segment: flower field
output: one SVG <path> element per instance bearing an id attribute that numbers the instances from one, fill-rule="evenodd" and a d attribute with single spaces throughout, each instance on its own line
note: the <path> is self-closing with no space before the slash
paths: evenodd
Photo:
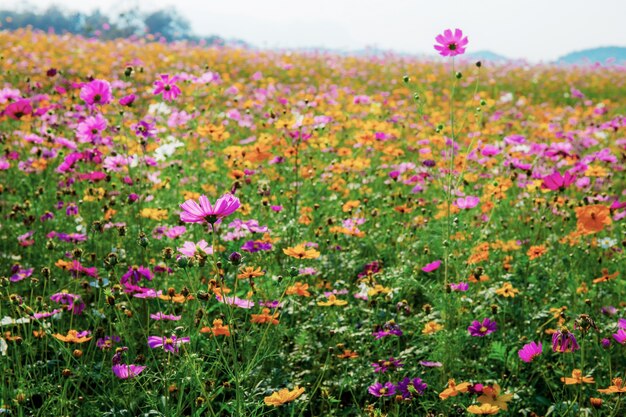
<path id="1" fill-rule="evenodd" d="M 458 29 L 432 35 L 441 60 L 423 60 L 393 55 L 358 57 L 318 53 L 275 52 L 157 42 L 150 38 L 108 41 L 24 30 L 0 34 L 0 414 L 12 416 L 577 416 L 623 416 L 626 370 L 626 172 L 626 67 L 614 66 L 567 67 L 479 62 L 464 58 L 468 40 Z"/>

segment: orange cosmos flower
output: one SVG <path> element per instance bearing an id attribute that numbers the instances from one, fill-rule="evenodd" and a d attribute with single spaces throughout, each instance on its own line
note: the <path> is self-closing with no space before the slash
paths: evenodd
<path id="1" fill-rule="evenodd" d="M 497 414 L 500 410 L 500 408 L 496 406 L 489 404 L 484 403 L 486 404 L 481 404 L 480 406 L 476 405 L 470 405 L 467 409 L 468 412 L 473 414 L 482 415 L 492 415 Z"/>
<path id="2" fill-rule="evenodd" d="M 596 284 L 601 282 L 608 281 L 614 279 L 618 276 L 619 276 L 619 272 L 617 271 L 610 275 L 608 269 L 604 268 L 603 270 L 602 268 L 602 276 L 593 280 L 593 283 Z"/>
<path id="3" fill-rule="evenodd" d="M 320 257 L 320 252 L 312 248 L 306 248 L 304 244 L 299 244 L 294 247 L 290 247 L 282 250 L 287 255 L 299 259 L 314 259 Z"/>
<path id="4" fill-rule="evenodd" d="M 307 283 L 303 283 L 298 281 L 292 286 L 288 287 L 286 291 L 286 295 L 294 295 L 294 294 L 305 297 L 309 297 L 311 295 L 308 290 L 309 288 L 309 284 Z"/>
<path id="5" fill-rule="evenodd" d="M 269 396 L 264 398 L 264 403 L 267 405 L 271 405 L 277 407 L 294 400 L 304 393 L 304 389 L 297 386 L 291 392 L 286 388 L 273 393 Z"/>
<path id="6" fill-rule="evenodd" d="M 277 320 L 279 313 L 275 313 L 270 316 L 270 308 L 263 308 L 262 314 L 251 314 L 251 322 L 261 324 L 267 323 L 275 325 L 279 324 L 279 320 Z"/>
<path id="7" fill-rule="evenodd" d="M 595 382 L 593 377 L 588 377 L 590 376 L 584 377 L 582 375 L 582 371 L 579 369 L 574 369 L 572 372 L 572 377 L 562 377 L 561 380 L 563 382 L 567 385 L 579 384 L 586 383 L 593 383 Z"/>
<path id="8" fill-rule="evenodd" d="M 536 246 L 531 246 L 528 251 L 527 254 L 528 255 L 530 260 L 533 260 L 541 256 L 547 252 L 545 245 L 534 245 Z"/>
<path id="9" fill-rule="evenodd" d="M 586 206 L 575 208 L 577 220 L 577 230 L 578 230 L 585 234 L 593 234 L 602 231 L 606 225 L 610 225 L 612 222 L 609 207 L 602 205 L 590 205 Z"/>
<path id="10" fill-rule="evenodd" d="M 443 400 L 444 400 L 457 395 L 460 393 L 464 393 L 468 392 L 470 384 L 466 382 L 461 383 L 457 385 L 456 384 L 454 379 L 449 379 L 447 388 L 438 395 Z"/>
<path id="11" fill-rule="evenodd" d="M 605 394 L 620 393 L 626 393 L 626 386 L 623 385 L 623 381 L 622 378 L 614 378 L 612 381 L 613 385 L 605 389 L 598 389 L 598 392 L 605 393 Z"/>
<path id="12" fill-rule="evenodd" d="M 343 353 L 337 355 L 338 358 L 343 359 L 354 359 L 359 357 L 359 355 L 355 352 L 348 349 L 344 349 Z"/>
<path id="13" fill-rule="evenodd" d="M 57 333 L 52 336 L 57 339 L 69 343 L 83 343 L 88 341 L 92 339 L 92 337 L 86 337 L 90 332 L 86 331 L 82 332 L 78 332 L 77 330 L 69 330 L 67 335 L 62 335 Z"/>
<path id="14" fill-rule="evenodd" d="M 204 327 L 199 331 L 202 333 L 209 333 L 215 336 L 230 336 L 229 326 L 224 326 L 222 319 L 215 319 L 213 322 L 213 327 Z"/>
<path id="15" fill-rule="evenodd" d="M 237 278 L 242 279 L 250 279 L 258 277 L 265 275 L 265 271 L 264 273 L 259 266 L 255 269 L 254 267 L 249 267 L 249 266 L 240 270 L 240 272 L 237 276 Z"/>
<path id="16" fill-rule="evenodd" d="M 426 323 L 422 331 L 423 334 L 433 334 L 443 329 L 443 325 L 440 324 L 434 321 L 429 321 L 431 322 Z"/>

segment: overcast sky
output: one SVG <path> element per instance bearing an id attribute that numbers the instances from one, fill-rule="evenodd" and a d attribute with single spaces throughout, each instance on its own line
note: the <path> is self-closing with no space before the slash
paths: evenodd
<path id="1" fill-rule="evenodd" d="M 113 0 L 109 1 L 87 0 L 38 0 L 34 3 L 41 7 L 54 3 L 73 10 L 88 11 L 99 7 L 101 11 L 111 13 L 126 9 L 133 4 L 146 11 L 173 5 L 191 22 L 194 32 L 200 35 L 215 34 L 228 39 L 237 38 L 259 47 L 273 48 L 318 47 L 352 50 L 374 47 L 412 53 L 433 53 L 434 37 L 446 28 L 461 28 L 470 39 L 467 52 L 489 50 L 513 58 L 524 58 L 533 62 L 553 60 L 569 52 L 599 46 L 626 46 L 626 0 L 366 0 Z M 0 0 L 0 5 L 12 3 L 7 0 Z"/>

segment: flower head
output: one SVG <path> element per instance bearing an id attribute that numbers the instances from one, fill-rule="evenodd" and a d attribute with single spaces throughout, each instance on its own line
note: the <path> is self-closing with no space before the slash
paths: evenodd
<path id="1" fill-rule="evenodd" d="M 299 244 L 294 247 L 289 247 L 282 250 L 287 255 L 299 259 L 314 259 L 320 257 L 320 252 L 315 249 L 306 247 L 305 244 Z"/>
<path id="2" fill-rule="evenodd" d="M 554 352 L 559 352 L 563 353 L 576 351 L 580 348 L 574 335 L 566 329 L 564 328 L 555 332 L 552 336 L 552 348 Z"/>
<path id="3" fill-rule="evenodd" d="M 213 206 L 205 195 L 201 195 L 198 199 L 199 203 L 191 199 L 185 201 L 179 206 L 183 210 L 180 214 L 180 220 L 189 223 L 202 223 L 206 222 L 212 224 L 216 223 L 225 217 L 235 212 L 241 205 L 239 199 L 231 194 L 228 193 L 217 199 Z"/>
<path id="4" fill-rule="evenodd" d="M 112 366 L 112 370 L 116 377 L 123 379 L 129 379 L 134 377 L 141 373 L 147 366 L 136 365 L 132 364 L 131 365 L 121 364 L 117 364 Z"/>
<path id="5" fill-rule="evenodd" d="M 581 370 L 579 369 L 574 369 L 572 372 L 572 377 L 562 377 L 561 380 L 563 382 L 567 385 L 581 384 L 584 383 L 593 383 L 595 382 L 593 377 L 589 377 L 589 376 L 584 377 Z"/>
<path id="6" fill-rule="evenodd" d="M 570 185 L 576 180 L 576 176 L 571 174 L 568 170 L 563 176 L 559 171 L 554 171 L 553 173 L 547 176 L 543 177 L 542 181 L 542 188 L 549 189 L 555 191 L 562 191 Z"/>
<path id="7" fill-rule="evenodd" d="M 152 349 L 158 348 L 160 347 L 167 351 L 174 353 L 178 353 L 180 345 L 184 343 L 189 343 L 191 338 L 187 337 L 178 338 L 173 335 L 169 337 L 153 336 L 148 336 L 148 346 Z"/>
<path id="8" fill-rule="evenodd" d="M 465 50 L 468 43 L 468 38 L 463 36 L 463 32 L 458 28 L 453 31 L 450 29 L 446 29 L 443 34 L 439 34 L 435 39 L 437 43 L 433 47 L 443 56 L 457 56 L 465 53 Z"/>
<path id="9" fill-rule="evenodd" d="M 531 342 L 527 344 L 517 352 L 521 360 L 529 364 L 536 357 L 542 355 L 542 343 Z"/>
<path id="10" fill-rule="evenodd" d="M 271 395 L 264 398 L 264 403 L 267 405 L 271 405 L 277 407 L 294 400 L 304 393 L 304 389 L 297 386 L 291 391 L 285 388 L 271 394 Z"/>
<path id="11" fill-rule="evenodd" d="M 153 92 L 154 95 L 162 94 L 163 100 L 167 101 L 171 101 L 177 98 L 181 93 L 181 89 L 174 83 L 179 80 L 178 76 L 174 76 L 170 78 L 169 74 L 161 74 L 159 79 L 157 79 L 154 83 L 155 90 Z"/>
<path id="12" fill-rule="evenodd" d="M 501 394 L 501 388 L 497 383 L 492 386 L 487 386 L 483 387 L 482 392 L 483 394 L 477 398 L 477 401 L 484 405 L 486 404 L 497 407 L 503 410 L 507 411 L 507 403 L 513 398 L 513 394 Z"/>
<path id="13" fill-rule="evenodd" d="M 415 378 L 411 379 L 406 377 L 396 385 L 397 392 L 402 395 L 404 399 L 411 398 L 417 395 L 423 395 L 427 388 L 428 388 L 427 384 L 423 382 L 421 378 Z"/>
<path id="14" fill-rule="evenodd" d="M 496 322 L 488 318 L 484 318 L 482 322 L 475 320 L 472 323 L 468 328 L 468 332 L 469 332 L 471 336 L 478 337 L 482 337 L 492 333 L 497 330 L 497 326 Z"/>
<path id="15" fill-rule="evenodd" d="M 381 382 L 377 382 L 368 388 L 368 392 L 373 395 L 377 397 L 386 396 L 393 396 L 396 392 L 396 388 L 394 384 L 390 382 L 386 382 L 385 384 L 379 383 Z"/>
<path id="16" fill-rule="evenodd" d="M 85 85 L 81 88 L 80 97 L 86 104 L 91 105 L 100 105 L 109 103 L 112 99 L 111 86 L 108 81 L 96 79 Z"/>

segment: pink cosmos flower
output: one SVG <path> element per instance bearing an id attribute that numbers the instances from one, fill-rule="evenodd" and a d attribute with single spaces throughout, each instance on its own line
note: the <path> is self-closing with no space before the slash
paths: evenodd
<path id="1" fill-rule="evenodd" d="M 30 100 L 26 99 L 20 99 L 11 103 L 7 106 L 4 112 L 5 115 L 12 119 L 17 120 L 21 119 L 24 116 L 32 114 L 33 109 L 30 103 Z"/>
<path id="2" fill-rule="evenodd" d="M 80 97 L 86 104 L 91 105 L 99 104 L 100 105 L 109 103 L 112 99 L 111 86 L 107 81 L 103 80 L 96 79 L 87 84 L 82 87 L 80 93 Z"/>
<path id="3" fill-rule="evenodd" d="M 238 297 L 223 297 L 219 295 L 216 295 L 216 299 L 221 302 L 223 302 L 230 305 L 234 305 L 241 308 L 248 309 L 252 308 L 255 304 L 253 301 L 249 300 L 242 299 Z"/>
<path id="4" fill-rule="evenodd" d="M 468 38 L 463 36 L 461 29 L 455 29 L 453 34 L 452 29 L 446 29 L 443 34 L 437 35 L 436 40 L 437 44 L 433 47 L 443 56 L 449 56 L 453 57 L 465 53 L 465 48 L 468 43 Z"/>
<path id="5" fill-rule="evenodd" d="M 162 313 L 163 312 L 159 312 L 155 314 L 150 314 L 150 318 L 154 319 L 155 320 L 165 320 L 176 321 L 180 320 L 183 316 L 170 315 Z"/>
<path id="6" fill-rule="evenodd" d="M 127 379 L 132 378 L 140 374 L 147 366 L 138 365 L 130 364 L 132 365 L 121 364 L 117 364 L 112 366 L 112 370 L 115 376 L 121 379 Z"/>
<path id="7" fill-rule="evenodd" d="M 90 117 L 86 118 L 83 122 L 79 123 L 77 127 L 77 135 L 79 142 L 84 143 L 92 142 L 94 143 L 98 143 L 101 137 L 102 132 L 107 128 L 107 121 L 102 115 L 98 114 L 94 117 Z"/>
<path id="8" fill-rule="evenodd" d="M 153 336 L 148 336 L 148 346 L 152 349 L 161 347 L 165 350 L 174 353 L 178 353 L 180 345 L 184 343 L 190 343 L 190 337 L 186 337 L 178 338 L 173 335 L 169 337 Z"/>
<path id="9" fill-rule="evenodd" d="M 555 191 L 562 191 L 570 185 L 575 182 L 576 176 L 571 174 L 567 170 L 563 176 L 559 171 L 555 171 L 549 175 L 542 178 L 543 182 L 541 187 Z"/>
<path id="10" fill-rule="evenodd" d="M 476 207 L 480 201 L 479 197 L 473 196 L 468 196 L 457 199 L 454 203 L 454 205 L 458 207 L 460 209 L 470 209 Z"/>
<path id="11" fill-rule="evenodd" d="M 424 266 L 421 270 L 428 273 L 436 270 L 440 267 L 441 263 L 441 260 L 437 260 Z"/>
<path id="12" fill-rule="evenodd" d="M 174 76 L 170 78 L 169 74 L 161 74 L 159 79 L 154 82 L 155 89 L 153 92 L 154 95 L 162 94 L 165 101 L 171 101 L 177 98 L 181 94 L 181 90 L 175 83 L 179 78 L 178 76 Z"/>
<path id="13" fill-rule="evenodd" d="M 201 252 L 205 253 L 205 254 L 209 255 L 213 254 L 213 249 L 211 245 L 210 247 L 204 239 L 196 243 L 189 241 L 185 242 L 182 247 L 178 248 L 178 251 L 184 255 L 190 258 L 194 257 L 196 253 Z"/>
<path id="14" fill-rule="evenodd" d="M 531 342 L 523 346 L 524 347 L 517 352 L 521 360 L 529 364 L 535 357 L 542 355 L 542 343 Z"/>
<path id="15" fill-rule="evenodd" d="M 227 193 L 218 199 L 213 207 L 205 195 L 199 196 L 199 205 L 196 201 L 189 199 L 179 206 L 183 211 L 180 215 L 180 220 L 189 223 L 202 223 L 206 222 L 213 224 L 225 217 L 235 212 L 241 206 L 239 199 L 231 194 Z"/>
<path id="16" fill-rule="evenodd" d="M 612 335 L 615 340 L 619 343 L 623 345 L 626 344 L 626 331 L 622 328 L 620 328 L 617 333 L 616 333 Z"/>

